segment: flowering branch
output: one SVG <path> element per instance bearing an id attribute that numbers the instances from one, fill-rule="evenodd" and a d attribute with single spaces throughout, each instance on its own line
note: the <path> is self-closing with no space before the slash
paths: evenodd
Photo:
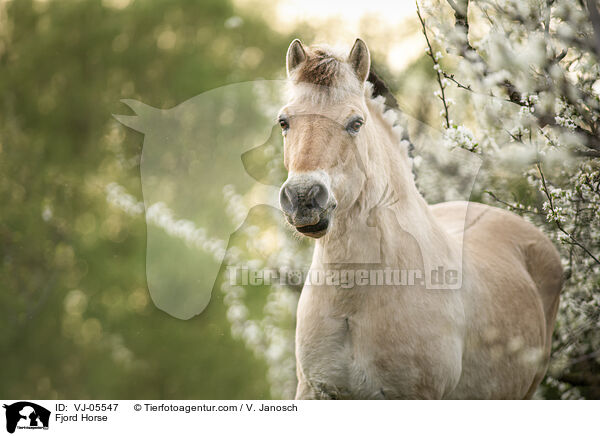
<path id="1" fill-rule="evenodd" d="M 536 209 L 528 209 L 521 206 L 523 205 L 512 204 L 497 197 L 492 191 L 486 190 L 484 192 L 489 195 L 496 201 L 504 205 L 510 209 L 516 211 L 523 213 L 528 213 L 538 215 L 544 215 L 541 213 Z"/>
<path id="2" fill-rule="evenodd" d="M 598 347 L 600 336 L 597 328 L 600 317 L 600 183 L 600 69 L 600 3 L 596 0 L 509 0 L 501 2 L 493 0 L 443 0 L 449 4 L 450 21 L 430 19 L 423 11 L 422 17 L 426 19 L 428 36 L 452 45 L 446 51 L 460 57 L 459 71 L 438 71 L 446 82 L 462 90 L 506 100 L 516 107 L 493 101 L 481 111 L 485 98 L 461 98 L 455 111 L 471 121 L 482 139 L 480 149 L 490 158 L 483 169 L 480 188 L 492 203 L 523 215 L 558 238 L 561 257 L 565 268 L 564 283 L 553 342 L 552 368 L 542 384 L 541 395 L 553 398 L 600 398 L 600 364 Z M 449 145 L 469 149 L 467 139 L 475 137 L 463 126 L 453 126 L 444 133 Z M 475 18 L 482 16 L 486 33 L 474 40 Z M 420 6 L 431 5 L 438 5 L 437 0 L 419 0 Z M 511 190 L 516 190 L 525 205 L 519 203 Z M 520 175 L 509 172 L 518 167 L 524 169 Z M 540 198 L 543 205 L 534 208 Z M 552 171 L 552 182 L 546 177 Z"/>
<path id="3" fill-rule="evenodd" d="M 539 161 L 536 165 L 541 179 L 542 185 L 542 191 L 545 195 L 547 199 L 551 214 L 552 220 L 560 231 L 569 238 L 571 242 L 579 247 L 595 261 L 596 263 L 600 265 L 600 260 L 584 245 L 575 238 L 571 233 L 564 229 L 559 219 L 558 212 L 555 208 L 553 200 L 551 195 L 547 186 L 545 177 L 541 167 L 541 163 Z"/>
<path id="4" fill-rule="evenodd" d="M 464 42 L 459 49 L 460 55 L 464 58 L 473 58 L 483 66 L 482 75 L 487 76 L 491 73 L 488 64 L 469 42 L 469 28 L 468 13 L 469 0 L 461 0 L 460 6 L 453 0 L 446 0 L 454 11 L 455 21 L 455 27 L 464 33 Z M 589 117 L 585 108 L 581 108 L 579 102 L 570 99 L 569 103 L 574 106 L 583 117 L 590 129 L 577 125 L 573 126 L 573 130 L 582 136 L 584 145 L 593 150 L 600 151 L 600 140 L 596 123 Z M 508 96 L 508 101 L 519 106 L 527 106 L 527 100 L 515 85 L 510 80 L 504 80 L 499 85 L 504 88 Z M 538 124 L 542 128 L 548 125 L 561 129 L 565 129 L 556 120 L 557 114 L 551 111 L 537 109 L 533 114 Z M 600 15 L 592 0 L 587 0 L 590 17 L 598 45 L 600 50 Z M 561 94 L 568 96 L 572 94 L 567 88 L 571 87 L 568 81 L 563 75 L 558 84 L 550 84 L 546 86 L 559 86 L 566 89 Z M 555 64 L 566 56 L 568 51 L 564 50 L 552 58 L 548 65 Z M 512 17 L 523 23 L 525 23 L 525 17 Z M 546 89 L 537 89 L 538 94 Z M 509 13 L 498 6 L 505 14 Z M 443 76 L 449 78 L 446 74 L 442 72 Z M 458 86 L 465 89 L 470 87 Z M 549 74 L 545 75 L 548 80 Z M 458 84 L 454 79 L 453 82 Z"/>
<path id="5" fill-rule="evenodd" d="M 439 97 L 443 104 L 443 114 L 445 119 L 446 129 L 450 128 L 449 110 L 448 109 L 449 106 L 445 96 L 445 84 L 442 77 L 442 71 L 438 61 L 439 58 L 436 53 L 435 56 L 429 39 L 427 33 L 425 22 L 421 15 L 419 7 L 418 1 L 416 2 L 417 14 L 419 19 L 422 27 L 422 31 L 426 41 L 428 48 L 427 53 L 432 60 L 434 65 L 434 69 L 436 73 L 437 79 L 438 84 L 440 89 L 440 93 L 435 95 Z"/>

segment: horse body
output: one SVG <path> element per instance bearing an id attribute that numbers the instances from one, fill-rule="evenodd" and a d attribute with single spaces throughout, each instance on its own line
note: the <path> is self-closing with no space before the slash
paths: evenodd
<path id="1" fill-rule="evenodd" d="M 451 398 L 530 398 L 545 373 L 562 279 L 560 260 L 552 244 L 540 231 L 514 214 L 484 205 L 458 202 L 429 206 L 416 189 L 406 151 L 395 136 L 378 100 L 371 98 L 367 77 L 370 61 L 367 48 L 359 39 L 346 60 L 325 51 L 307 49 L 295 40 L 288 51 L 288 73 L 296 92 L 283 111 L 284 153 L 289 176 L 281 191 L 281 206 L 288 220 L 299 232 L 317 239 L 310 272 L 346 269 L 421 271 L 458 271 L 461 279 L 457 287 L 432 289 L 430 278 L 409 284 L 362 282 L 348 289 L 335 283 L 306 284 L 300 297 L 297 316 L 296 345 L 298 385 L 297 398 L 426 399 Z M 305 81 L 330 88 L 325 90 L 306 89 Z M 391 200 L 382 208 L 377 204 L 391 192 Z"/>

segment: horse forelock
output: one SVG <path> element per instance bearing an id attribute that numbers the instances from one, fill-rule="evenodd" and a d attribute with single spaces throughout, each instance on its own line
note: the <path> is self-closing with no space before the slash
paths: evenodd
<path id="1" fill-rule="evenodd" d="M 343 49 L 335 49 L 326 45 L 317 45 L 306 48 L 306 60 L 300 64 L 291 76 L 292 82 L 298 85 L 307 84 L 319 87 L 325 94 L 334 94 L 340 89 L 344 89 L 355 93 L 360 92 L 361 84 L 348 63 L 345 54 L 347 51 Z"/>
<path id="2" fill-rule="evenodd" d="M 330 53 L 320 48 L 317 48 L 310 51 L 307 59 L 300 67 L 298 73 L 295 78 L 297 82 L 303 82 L 326 87 L 332 87 L 337 85 L 339 78 L 342 65 L 341 61 Z"/>
<path id="3" fill-rule="evenodd" d="M 302 94 L 315 102 L 320 102 L 327 100 L 338 103 L 353 94 L 363 94 L 367 100 L 377 99 L 379 109 L 383 112 L 398 108 L 397 102 L 389 88 L 371 66 L 370 72 L 364 88 L 347 62 L 344 53 L 348 50 L 334 48 L 324 45 L 318 45 L 306 48 L 307 59 L 292 74 L 290 84 Z M 391 127 L 396 123 L 392 122 Z"/>

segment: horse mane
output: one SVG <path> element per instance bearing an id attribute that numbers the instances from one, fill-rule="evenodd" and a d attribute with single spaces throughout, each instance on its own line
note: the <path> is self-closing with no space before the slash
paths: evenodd
<path id="1" fill-rule="evenodd" d="M 369 75 L 366 81 L 372 84 L 372 98 L 376 98 L 382 96 L 385 100 L 385 105 L 389 108 L 397 110 L 399 109 L 398 103 L 395 97 L 389 88 L 380 76 L 376 72 L 372 63 Z"/>

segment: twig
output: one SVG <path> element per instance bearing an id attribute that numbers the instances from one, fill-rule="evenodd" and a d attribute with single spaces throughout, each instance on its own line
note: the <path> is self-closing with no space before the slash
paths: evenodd
<path id="1" fill-rule="evenodd" d="M 530 210 L 519 207 L 502 200 L 496 196 L 493 192 L 486 190 L 483 192 L 489 195 L 496 201 L 510 208 L 510 209 L 518 211 L 524 213 L 528 213 L 543 216 L 544 214 L 534 210 Z"/>
<path id="2" fill-rule="evenodd" d="M 576 156 L 586 157 L 595 158 L 600 158 L 600 151 L 594 150 L 573 150 L 572 153 Z"/>
<path id="3" fill-rule="evenodd" d="M 591 253 L 587 247 L 580 242 L 569 232 L 565 230 L 558 219 L 553 219 L 554 222 L 558 229 L 570 239 L 572 243 L 579 247 L 593 259 L 596 263 L 600 265 L 600 261 L 595 255 Z M 547 198 L 549 203 L 549 206 L 553 216 L 557 216 L 552 198 L 547 187 L 546 180 L 541 167 L 541 163 L 537 162 L 536 166 L 540 175 L 542 186 L 543 191 Z"/>
<path id="4" fill-rule="evenodd" d="M 442 75 L 447 79 L 451 81 L 458 87 L 466 90 L 472 92 L 474 92 L 470 85 L 466 85 L 466 86 L 457 81 L 454 74 L 449 74 L 442 70 L 441 71 Z"/>
<path id="5" fill-rule="evenodd" d="M 590 353 L 570 360 L 569 363 L 570 366 L 587 360 L 596 358 L 596 357 L 600 356 L 600 350 L 597 350 Z"/>
<path id="6" fill-rule="evenodd" d="M 428 47 L 428 54 L 432 60 L 434 65 L 434 69 L 436 73 L 438 83 L 441 93 L 439 97 L 442 101 L 444 109 L 444 113 L 446 128 L 450 128 L 450 121 L 449 116 L 448 105 L 445 96 L 444 86 L 442 80 L 441 68 L 433 52 L 433 50 L 428 37 L 425 22 L 421 15 L 419 7 L 418 1 L 416 1 L 416 6 L 417 14 L 421 24 L 423 33 Z"/>

